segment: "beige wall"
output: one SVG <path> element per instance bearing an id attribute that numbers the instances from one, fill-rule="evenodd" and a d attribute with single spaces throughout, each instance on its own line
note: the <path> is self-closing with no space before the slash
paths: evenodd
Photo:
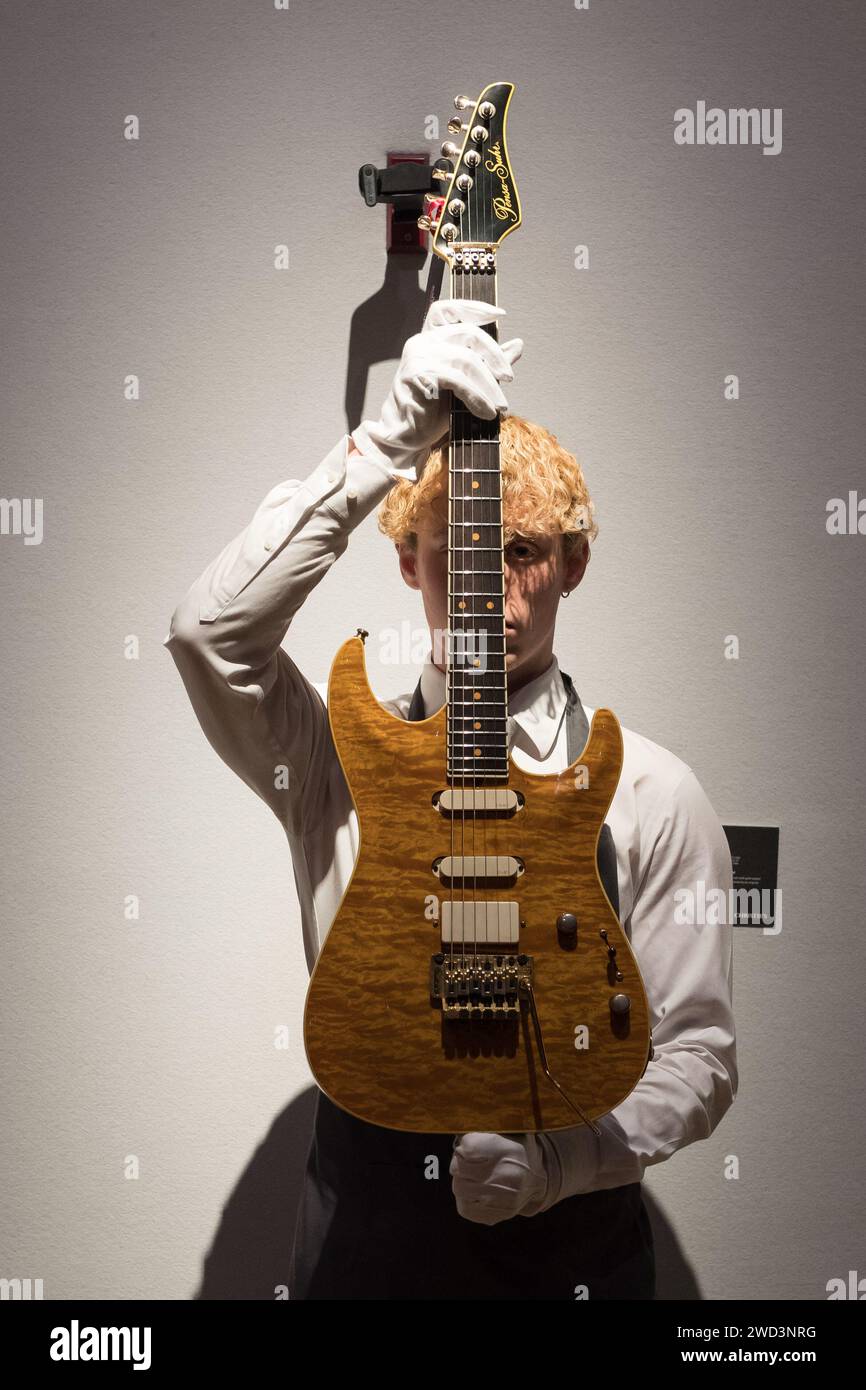
<path id="1" fill-rule="evenodd" d="M 43 498 L 43 543 L 3 535 L 4 925 L 0 1276 L 43 1278 L 45 1297 L 191 1297 L 212 1244 L 209 1291 L 269 1293 L 284 1271 L 310 1079 L 300 1037 L 306 977 L 289 851 L 277 821 L 205 744 L 162 639 L 181 593 L 278 480 L 307 474 L 343 432 L 351 318 L 384 278 L 384 214 L 366 210 L 356 190 L 357 167 L 392 148 L 425 149 L 425 118 L 450 115 L 452 97 L 496 78 L 516 81 L 509 140 L 525 221 L 501 252 L 500 298 L 527 347 L 509 395 L 514 411 L 548 424 L 583 460 L 602 528 L 584 586 L 564 607 L 555 649 L 588 705 L 611 704 L 625 724 L 668 746 L 693 765 L 722 819 L 780 823 L 784 926 L 778 937 L 738 930 L 735 974 L 741 1096 L 715 1135 L 649 1174 L 663 1295 L 684 1290 L 710 1298 L 822 1298 L 827 1280 L 862 1266 L 863 722 L 865 536 L 828 536 L 826 502 L 863 484 L 859 215 L 862 13 L 855 4 L 591 1 L 590 10 L 512 0 L 459 3 L 258 3 L 45 3 L 7 6 L 4 223 L 5 280 L 3 496 Z M 286 645 L 311 680 L 325 680 L 333 652 L 351 631 L 423 622 L 419 598 L 400 584 L 390 549 L 370 518 L 294 624 Z M 415 279 L 401 267 L 389 292 L 360 316 L 350 396 L 367 386 L 366 414 L 379 407 L 404 335 L 418 327 Z M 783 108 L 783 151 L 675 146 L 673 111 L 696 103 Z M 418 670 L 377 665 L 371 642 L 371 675 L 382 698 L 414 685 Z M 740 375 L 741 400 L 723 400 L 723 376 Z M 290 245 L 290 270 L 273 270 L 273 247 Z M 141 400 L 123 400 L 126 374 L 140 376 Z M 121 138 L 126 115 L 140 116 L 140 140 Z M 590 270 L 572 268 L 579 243 L 590 247 Z M 724 659 L 726 635 L 739 636 L 740 660 Z M 140 898 L 140 920 L 124 919 L 126 896 Z M 728 1154 L 739 1158 L 739 1180 L 722 1175 Z"/>

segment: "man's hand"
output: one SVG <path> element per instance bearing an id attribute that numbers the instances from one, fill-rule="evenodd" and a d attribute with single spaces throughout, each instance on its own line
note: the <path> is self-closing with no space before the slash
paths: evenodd
<path id="1" fill-rule="evenodd" d="M 515 338 L 501 345 L 481 326 L 499 320 L 507 313 L 503 308 L 474 300 L 454 298 L 433 302 L 421 331 L 407 339 L 401 360 L 379 420 L 365 419 L 352 433 L 359 452 L 382 461 L 392 476 L 418 482 L 418 469 L 431 449 L 448 431 L 450 412 L 447 392 L 453 392 L 476 416 L 493 420 L 499 411 L 507 411 L 507 402 L 499 383 L 513 380 L 512 366 L 522 353 L 523 341 Z"/>
<path id="2" fill-rule="evenodd" d="M 518 1215 L 531 1216 L 544 1209 L 551 1187 L 551 1164 L 556 1162 L 545 1136 L 532 1133 L 511 1135 L 471 1132 L 454 1138 L 452 1159 L 449 1169 L 458 1212 L 464 1218 L 489 1226 Z"/>

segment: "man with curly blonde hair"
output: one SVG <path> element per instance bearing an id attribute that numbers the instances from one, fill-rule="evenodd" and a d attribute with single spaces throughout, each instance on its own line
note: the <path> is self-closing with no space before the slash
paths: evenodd
<path id="1" fill-rule="evenodd" d="M 404 582 L 420 592 L 433 642 L 414 690 L 384 703 L 397 717 L 421 720 L 446 702 L 446 668 L 435 639 L 447 626 L 448 535 L 447 468 L 441 448 L 450 418 L 450 393 L 483 420 L 500 417 L 509 753 L 518 766 L 551 774 L 570 766 L 584 747 L 591 713 L 552 649 L 558 605 L 583 580 L 597 524 L 580 465 L 545 428 L 507 413 L 501 382 L 510 382 L 524 344 L 517 338 L 500 345 L 485 327 L 506 311 L 471 299 L 434 303 L 421 332 L 408 339 L 383 410 L 342 438 L 305 482 L 290 479 L 267 494 L 249 524 L 208 566 L 175 610 L 166 640 L 203 730 L 218 753 L 271 808 L 286 831 L 293 859 L 308 965 L 311 971 L 354 869 L 359 823 L 328 726 L 325 683 L 312 683 L 281 645 L 294 615 L 346 547 L 353 530 L 379 505 L 379 526 L 395 545 Z M 289 1280 L 292 1299 L 648 1299 L 655 1296 L 655 1252 L 641 1184 L 645 1169 L 713 1131 L 737 1094 L 737 1067 L 731 992 L 732 936 L 730 925 L 678 924 L 675 892 L 701 881 L 708 901 L 712 889 L 731 890 L 731 861 L 723 830 L 692 769 L 669 751 L 624 727 L 624 763 L 599 846 L 599 872 L 637 957 L 648 995 L 655 1053 L 631 1095 L 592 1130 L 587 1126 L 541 1134 L 426 1135 L 381 1129 L 350 1116 L 319 1091 Z"/>
<path id="2" fill-rule="evenodd" d="M 510 415 L 500 423 L 503 533 L 503 545 L 507 574 L 505 619 L 507 672 L 509 697 L 549 667 L 553 658 L 554 623 L 560 595 L 566 598 L 581 581 L 590 557 L 589 543 L 598 533 L 594 510 L 579 463 L 544 427 Z M 417 484 L 400 477 L 379 510 L 379 529 L 395 542 L 405 583 L 420 590 L 440 669 L 444 669 L 447 644 L 448 472 L 447 450 L 436 447 L 429 455 Z"/>

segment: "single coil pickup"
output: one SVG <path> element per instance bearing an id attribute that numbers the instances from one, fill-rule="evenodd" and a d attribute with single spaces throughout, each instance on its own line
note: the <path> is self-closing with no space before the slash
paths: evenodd
<path id="1" fill-rule="evenodd" d="M 457 787 L 444 788 L 433 794 L 432 801 L 442 816 L 447 819 L 460 818 L 497 819 L 513 817 L 523 807 L 525 799 L 522 793 L 507 787 Z"/>
<path id="2" fill-rule="evenodd" d="M 524 861 L 517 856 L 509 855 L 457 856 L 438 856 L 431 865 L 432 870 L 440 879 L 443 884 L 451 886 L 458 884 L 465 888 L 511 885 L 524 871 Z"/>

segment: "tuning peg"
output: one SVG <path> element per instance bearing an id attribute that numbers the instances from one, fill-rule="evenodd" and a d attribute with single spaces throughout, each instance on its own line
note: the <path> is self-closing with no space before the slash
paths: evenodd
<path id="1" fill-rule="evenodd" d="M 452 176 L 451 172 L 440 167 L 434 167 L 432 171 L 432 177 L 437 180 L 445 182 L 449 181 Z"/>
<path id="2" fill-rule="evenodd" d="M 429 216 L 422 215 L 417 218 L 417 224 L 418 228 L 427 232 L 434 230 L 435 225 L 431 220 Z"/>
<path id="3" fill-rule="evenodd" d="M 474 107 L 477 99 L 472 99 L 462 95 L 454 97 L 454 105 L 459 110 L 465 110 Z"/>
<path id="4" fill-rule="evenodd" d="M 453 134 L 457 134 L 467 129 L 467 124 L 458 117 L 454 117 L 449 119 L 447 126 L 449 133 Z"/>
<path id="5" fill-rule="evenodd" d="M 446 157 L 455 159 L 459 158 L 460 152 L 458 146 L 451 141 L 445 141 L 441 147 L 441 154 Z"/>

